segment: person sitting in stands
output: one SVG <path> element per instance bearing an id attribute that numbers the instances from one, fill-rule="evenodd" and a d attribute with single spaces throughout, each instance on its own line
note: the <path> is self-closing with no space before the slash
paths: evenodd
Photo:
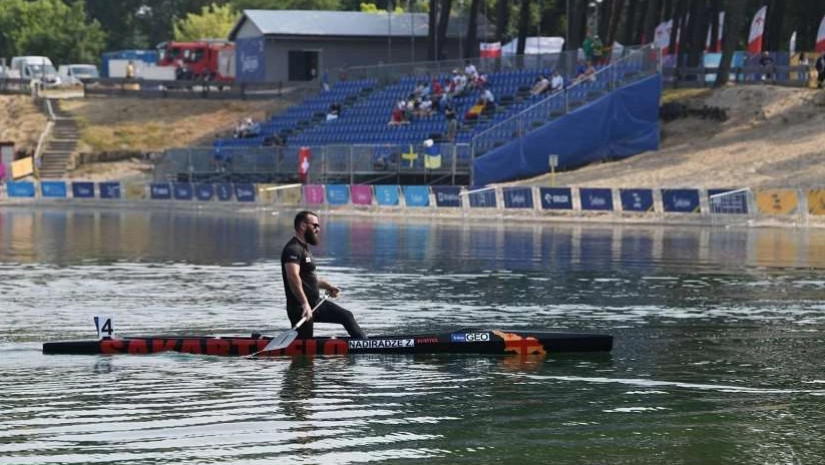
<path id="1" fill-rule="evenodd" d="M 475 66 L 468 60 L 469 61 L 465 61 L 465 65 L 464 72 L 467 77 L 471 80 L 475 80 L 478 76 L 478 72 Z"/>
<path id="2" fill-rule="evenodd" d="M 592 63 L 593 62 L 588 61 L 585 66 L 584 70 L 576 76 L 576 81 L 582 81 L 586 80 L 592 82 L 596 82 L 596 71 Z"/>
<path id="3" fill-rule="evenodd" d="M 451 142 L 455 140 L 456 135 L 458 128 L 458 123 L 457 119 L 456 114 L 451 104 L 448 104 L 445 110 L 445 114 L 447 125 L 446 138 Z"/>
<path id="4" fill-rule="evenodd" d="M 417 113 L 417 117 L 426 117 L 431 115 L 432 111 L 432 102 L 429 97 L 424 97 L 420 102 L 418 106 Z"/>
<path id="5" fill-rule="evenodd" d="M 397 106 L 395 106 L 392 111 L 391 115 L 391 119 L 388 124 L 391 126 L 396 126 L 409 123 L 409 121 L 404 119 L 404 112 Z"/>
<path id="6" fill-rule="evenodd" d="M 480 100 L 485 103 L 485 106 L 491 106 L 495 104 L 495 98 L 493 94 L 490 89 L 486 89 L 481 93 Z"/>
<path id="7" fill-rule="evenodd" d="M 535 82 L 530 92 L 531 96 L 536 96 L 541 94 L 550 86 L 550 82 L 544 75 L 540 75 L 542 76 L 537 77 Z"/>
<path id="8" fill-rule="evenodd" d="M 442 87 L 438 80 L 439 79 L 433 78 L 431 82 L 432 82 L 431 87 L 431 92 L 432 98 L 436 99 L 436 100 L 441 98 L 441 97 L 444 92 Z"/>
<path id="9" fill-rule="evenodd" d="M 550 90 L 552 94 L 553 93 L 560 91 L 564 88 L 564 80 L 558 71 L 554 71 L 551 78 Z"/>
<path id="10" fill-rule="evenodd" d="M 484 111 L 486 105 L 486 101 L 480 98 L 473 107 L 472 107 L 466 112 L 464 117 L 465 121 L 470 120 L 477 119 L 480 114 Z"/>
<path id="11" fill-rule="evenodd" d="M 336 104 L 331 104 L 329 110 L 326 115 L 326 121 L 329 121 L 337 119 L 339 115 L 340 110 L 340 106 Z"/>

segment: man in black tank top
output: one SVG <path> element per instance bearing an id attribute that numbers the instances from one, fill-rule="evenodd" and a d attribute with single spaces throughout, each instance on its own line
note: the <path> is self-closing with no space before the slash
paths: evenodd
<path id="1" fill-rule="evenodd" d="M 341 289 L 316 276 L 316 267 L 308 245 L 318 245 L 321 228 L 317 214 L 309 211 L 300 211 L 294 219 L 295 236 L 284 246 L 281 257 L 281 267 L 285 290 L 288 316 L 294 327 L 303 316 L 307 319 L 298 330 L 298 338 L 305 339 L 313 337 L 313 321 L 328 323 L 342 324 L 352 338 L 366 338 L 366 335 L 356 322 L 351 312 L 328 300 L 324 301 L 313 314 L 312 310 L 320 299 L 320 289 L 324 290 L 332 297 L 337 297 Z"/>

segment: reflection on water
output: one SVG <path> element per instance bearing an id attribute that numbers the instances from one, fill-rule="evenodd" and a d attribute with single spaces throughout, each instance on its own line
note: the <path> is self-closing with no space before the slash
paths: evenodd
<path id="1" fill-rule="evenodd" d="M 291 214 L 208 212 L 29 207 L 0 209 L 0 446 L 0 464 L 173 463 L 316 464 L 425 462 L 434 464 L 555 463 L 565 464 L 756 463 L 821 463 L 825 389 L 820 360 L 825 359 L 825 278 L 825 232 L 788 229 L 725 229 L 525 223 L 323 217 L 324 245 L 316 252 L 323 275 L 344 288 L 339 303 L 353 310 L 370 334 L 445 331 L 462 327 L 570 328 L 613 333 L 616 347 L 610 354 L 565 354 L 539 358 L 452 356 L 363 356 L 252 360 L 170 354 L 142 357 L 43 356 L 39 350 L 41 341 L 93 337 L 92 315 L 111 315 L 118 333 L 271 334 L 286 327 L 279 264 L 280 249 L 291 234 Z M 318 334 L 342 335 L 341 328 L 318 324 Z"/>

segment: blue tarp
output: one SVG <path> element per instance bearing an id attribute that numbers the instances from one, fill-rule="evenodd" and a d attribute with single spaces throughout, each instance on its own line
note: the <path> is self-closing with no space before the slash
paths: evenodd
<path id="1" fill-rule="evenodd" d="M 651 189 L 620 189 L 620 195 L 623 211 L 640 212 L 652 212 L 654 203 L 653 198 L 653 194 Z"/>
<path id="2" fill-rule="evenodd" d="M 572 210 L 572 196 L 570 188 L 540 188 L 541 209 L 551 209 Z"/>
<path id="3" fill-rule="evenodd" d="M 580 191 L 581 210 L 602 211 L 613 211 L 613 206 L 612 191 L 608 188 L 581 188 Z"/>
<path id="4" fill-rule="evenodd" d="M 503 194 L 504 204 L 505 208 L 512 209 L 518 208 L 527 209 L 533 209 L 533 203 L 532 188 L 526 187 L 505 187 L 502 192 Z"/>
<path id="5" fill-rule="evenodd" d="M 413 185 L 411 186 L 404 186 L 404 197 L 406 206 L 411 207 L 425 207 L 429 206 L 429 186 L 417 186 Z"/>
<path id="6" fill-rule="evenodd" d="M 100 182 L 98 185 L 101 199 L 117 199 L 121 198 L 121 187 L 119 182 Z"/>
<path id="7" fill-rule="evenodd" d="M 345 205 L 349 203 L 349 185 L 326 185 L 326 197 L 328 205 Z"/>
<path id="8" fill-rule="evenodd" d="M 605 159 L 622 159 L 645 151 L 659 149 L 659 104 L 662 83 L 661 76 L 657 74 L 617 90 L 564 116 L 520 138 L 510 142 L 476 158 L 473 165 L 474 174 L 473 185 L 478 186 L 539 175 L 547 172 L 548 154 L 556 154 L 559 158 L 559 169 L 566 169 Z"/>
<path id="9" fill-rule="evenodd" d="M 94 183 L 92 182 L 72 182 L 72 193 L 74 198 L 94 198 L 95 194 Z"/>
<path id="10" fill-rule="evenodd" d="M 41 194 L 43 198 L 67 198 L 67 187 L 65 182 L 61 181 L 41 181 Z"/>
<path id="11" fill-rule="evenodd" d="M 435 198 L 436 206 L 441 207 L 460 207 L 461 205 L 460 190 L 461 188 L 457 186 L 433 186 L 432 190 Z"/>
<path id="12" fill-rule="evenodd" d="M 376 185 L 374 190 L 376 199 L 378 205 L 389 206 L 394 206 L 399 204 L 398 186 L 394 185 Z"/>
<path id="13" fill-rule="evenodd" d="M 695 189 L 662 189 L 662 198 L 663 208 L 665 212 L 692 213 L 697 213 L 700 209 L 700 204 L 699 191 Z"/>

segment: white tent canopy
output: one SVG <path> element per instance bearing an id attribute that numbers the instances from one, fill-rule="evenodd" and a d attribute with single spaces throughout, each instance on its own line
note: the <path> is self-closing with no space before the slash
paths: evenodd
<path id="1" fill-rule="evenodd" d="M 560 53 L 563 49 L 565 39 L 562 37 L 526 37 L 525 54 L 530 55 L 556 53 Z M 516 55 L 518 39 L 515 39 L 510 42 L 502 46 L 502 55 Z"/>

